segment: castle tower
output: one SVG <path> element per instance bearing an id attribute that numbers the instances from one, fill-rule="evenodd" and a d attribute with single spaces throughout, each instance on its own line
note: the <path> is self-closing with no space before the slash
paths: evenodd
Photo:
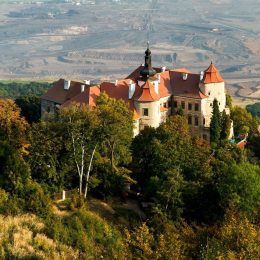
<path id="1" fill-rule="evenodd" d="M 140 77 L 137 81 L 138 89 L 134 96 L 134 105 L 136 109 L 140 116 L 140 131 L 145 126 L 159 127 L 160 121 L 160 100 L 158 86 L 157 81 L 159 81 L 155 77 L 156 71 L 152 68 L 151 57 L 151 52 L 149 48 L 149 44 L 147 44 L 147 49 L 145 52 L 145 61 L 144 68 L 140 72 Z"/>
<path id="2" fill-rule="evenodd" d="M 205 120 L 205 127 L 209 127 L 211 117 L 212 113 L 213 99 L 217 99 L 219 105 L 219 109 L 221 113 L 225 108 L 226 110 L 226 98 L 225 83 L 219 72 L 219 70 L 215 67 L 213 63 L 211 62 L 210 66 L 203 72 L 201 73 L 201 77 L 200 88 L 201 92 L 208 97 L 208 98 L 204 100 L 205 104 L 202 107 L 202 112 L 204 116 Z M 229 113 L 229 110 L 225 112 Z"/>

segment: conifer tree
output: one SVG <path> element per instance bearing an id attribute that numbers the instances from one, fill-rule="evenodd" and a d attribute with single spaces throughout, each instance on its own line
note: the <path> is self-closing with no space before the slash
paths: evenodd
<path id="1" fill-rule="evenodd" d="M 226 114 L 225 110 L 223 110 L 221 118 L 221 119 L 222 130 L 221 128 L 220 138 L 223 140 L 229 139 L 228 138 L 230 134 L 231 124 L 230 116 Z"/>
<path id="2" fill-rule="evenodd" d="M 213 108 L 211 120 L 210 125 L 210 141 L 213 142 L 218 142 L 220 138 L 221 128 L 221 115 L 219 109 L 219 107 L 217 99 L 214 99 L 213 104 Z"/>

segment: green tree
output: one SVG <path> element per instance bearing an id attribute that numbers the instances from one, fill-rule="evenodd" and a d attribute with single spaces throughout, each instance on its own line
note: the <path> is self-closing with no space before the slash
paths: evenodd
<path id="1" fill-rule="evenodd" d="M 249 105 L 246 106 L 246 110 L 252 114 L 252 116 L 256 117 L 260 117 L 260 102 L 257 102 L 257 103 Z"/>
<path id="2" fill-rule="evenodd" d="M 49 189 L 54 190 L 52 191 L 67 188 L 72 188 L 72 180 L 65 175 L 70 169 L 68 161 L 66 157 L 65 144 L 63 143 L 67 141 L 63 139 L 63 130 L 59 122 L 57 122 L 56 118 L 50 117 L 43 120 L 38 123 L 33 123 L 28 132 L 28 140 L 30 144 L 29 149 L 28 161 L 30 165 L 32 173 L 32 178 L 43 185 L 47 185 Z"/>
<path id="3" fill-rule="evenodd" d="M 227 94 L 226 97 L 226 104 L 231 110 L 232 108 L 233 105 L 232 104 L 232 97 L 231 96 Z"/>
<path id="4" fill-rule="evenodd" d="M 230 207 L 232 208 L 236 208 L 241 211 L 247 213 L 248 217 L 252 217 L 256 216 L 260 206 L 260 167 L 249 163 L 244 163 L 242 164 L 234 164 L 230 165 L 222 175 L 223 175 L 219 182 L 218 187 L 222 202 L 222 206 L 226 208 Z"/>
<path id="5" fill-rule="evenodd" d="M 75 104 L 68 107 L 64 108 L 59 111 L 59 119 L 64 128 L 64 132 L 67 136 L 67 141 L 65 145 L 75 166 L 79 179 L 79 194 L 81 195 L 83 192 L 83 182 L 85 182 L 84 196 L 87 196 L 90 172 L 92 167 L 93 158 L 98 144 L 100 142 L 98 134 L 98 130 L 100 127 L 99 121 L 95 110 L 90 109 L 88 106 L 84 105 L 79 106 Z"/>
<path id="6" fill-rule="evenodd" d="M 230 136 L 231 124 L 230 116 L 226 114 L 226 112 L 227 111 L 223 110 L 221 118 L 221 126 L 220 139 L 225 140 L 227 140 L 229 137 Z"/>
<path id="7" fill-rule="evenodd" d="M 153 201 L 153 211 L 168 217 L 173 220 L 179 219 L 181 215 L 201 222 L 204 216 L 210 218 L 211 216 L 206 216 L 205 212 L 209 213 L 208 208 L 211 208 L 212 201 L 208 201 L 204 204 L 201 200 L 204 195 L 209 196 L 210 188 L 206 189 L 212 176 L 210 165 L 210 147 L 206 142 L 198 138 L 191 138 L 187 121 L 184 117 L 178 115 L 170 118 L 156 129 L 145 128 L 133 141 L 133 162 L 134 168 L 139 170 L 136 172 L 137 180 L 143 179 L 139 183 L 145 194 L 149 198 Z"/>
<path id="8" fill-rule="evenodd" d="M 37 122 L 40 120 L 41 116 L 41 100 L 39 97 L 35 96 L 26 96 L 15 99 L 15 103 L 20 107 L 21 111 L 21 116 L 25 117 L 28 122 L 30 123 Z"/>
<path id="9" fill-rule="evenodd" d="M 231 110 L 231 118 L 233 121 L 235 135 L 243 134 L 246 132 L 248 132 L 250 136 L 257 132 L 257 128 L 260 123 L 260 119 L 259 118 L 255 118 L 248 112 L 243 108 L 236 106 Z"/>
<path id="10" fill-rule="evenodd" d="M 210 141 L 216 143 L 218 142 L 220 138 L 221 126 L 221 117 L 220 113 L 217 99 L 214 99 L 213 103 L 213 107 L 211 120 L 210 125 Z"/>
<path id="11" fill-rule="evenodd" d="M 116 170 L 118 163 L 129 163 L 131 158 L 130 151 L 130 147 L 133 135 L 133 113 L 129 109 L 125 102 L 121 100 L 117 100 L 109 97 L 105 94 L 102 93 L 97 99 L 97 110 L 98 116 L 101 122 L 101 135 L 104 140 L 104 144 L 108 147 L 111 166 L 112 171 Z"/>

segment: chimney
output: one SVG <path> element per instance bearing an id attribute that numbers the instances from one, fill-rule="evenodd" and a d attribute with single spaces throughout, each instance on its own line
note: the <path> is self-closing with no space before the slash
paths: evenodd
<path id="1" fill-rule="evenodd" d="M 69 90 L 71 81 L 69 80 L 64 80 L 64 90 Z"/>
<path id="2" fill-rule="evenodd" d="M 162 67 L 161 68 L 161 72 L 165 72 L 166 71 L 166 67 L 164 66 Z"/>
<path id="3" fill-rule="evenodd" d="M 132 79 L 131 82 L 130 80 L 128 85 L 129 89 L 129 93 L 128 97 L 130 100 L 133 96 L 135 91 L 136 85 L 135 83 L 132 83 Z"/>
<path id="4" fill-rule="evenodd" d="M 85 85 L 82 84 L 81 87 L 81 93 L 84 92 L 85 88 Z"/>
<path id="5" fill-rule="evenodd" d="M 157 74 L 158 83 L 160 84 L 161 79 L 161 75 L 159 74 Z"/>
<path id="6" fill-rule="evenodd" d="M 200 74 L 200 81 L 202 81 L 204 76 L 204 71 L 201 71 Z"/>
<path id="7" fill-rule="evenodd" d="M 118 82 L 118 80 L 115 81 L 115 86 L 117 86 Z"/>
<path id="8" fill-rule="evenodd" d="M 183 73 L 183 80 L 186 81 L 188 77 L 188 74 L 187 73 Z"/>
<path id="9" fill-rule="evenodd" d="M 158 81 L 154 81 L 154 89 L 157 95 L 158 93 L 159 95 L 159 82 Z"/>

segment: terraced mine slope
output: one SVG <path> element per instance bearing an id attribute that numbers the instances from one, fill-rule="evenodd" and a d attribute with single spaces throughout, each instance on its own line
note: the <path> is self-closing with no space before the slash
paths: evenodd
<path id="1" fill-rule="evenodd" d="M 0 1 L 0 78 L 4 79 L 17 78 L 35 78 L 56 79 L 60 77 L 68 77 L 78 79 L 109 79 L 122 78 L 143 62 L 143 52 L 145 48 L 147 39 L 149 39 L 153 56 L 153 65 L 173 67 L 186 67 L 195 72 L 205 69 L 212 59 L 221 71 L 232 94 L 250 99 L 260 99 L 260 24 L 258 20 L 260 11 L 259 0 L 169 0 L 150 0 L 142 1 L 110 0 L 53 1 L 24 1 L 20 3 L 9 1 Z"/>

